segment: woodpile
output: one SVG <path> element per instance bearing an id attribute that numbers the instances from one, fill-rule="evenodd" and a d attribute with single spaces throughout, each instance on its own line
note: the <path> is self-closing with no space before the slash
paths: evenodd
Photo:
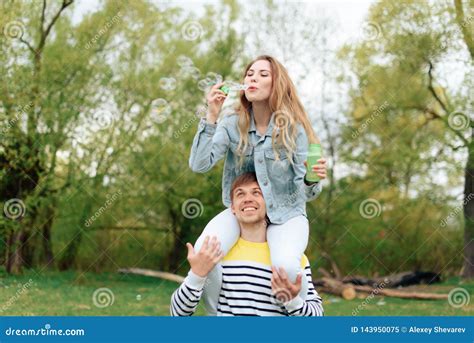
<path id="1" fill-rule="evenodd" d="M 431 284 L 440 282 L 440 275 L 432 272 L 409 271 L 388 275 L 383 277 L 369 278 L 362 276 L 350 276 L 342 277 L 341 273 L 334 260 L 328 254 L 323 252 L 322 257 L 328 260 L 332 270 L 332 274 L 323 268 L 318 268 L 319 274 L 324 277 L 312 280 L 318 292 L 336 295 L 348 300 L 354 299 L 359 294 L 364 295 L 368 294 L 409 299 L 435 300 L 448 299 L 448 294 L 431 293 L 416 291 L 410 291 L 399 289 L 403 287 L 420 284 Z"/>

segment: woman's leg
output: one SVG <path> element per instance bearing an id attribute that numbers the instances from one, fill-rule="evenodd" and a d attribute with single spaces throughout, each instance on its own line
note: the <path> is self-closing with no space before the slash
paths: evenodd
<path id="1" fill-rule="evenodd" d="M 309 224 L 308 220 L 305 216 L 302 215 L 289 219 L 286 223 L 278 225 L 274 224 L 269 225 L 267 231 L 267 240 L 269 245 L 272 263 L 276 267 L 283 267 L 287 273 L 290 281 L 294 283 L 298 272 L 302 272 L 302 287 L 300 293 L 301 298 L 305 300 L 307 296 L 308 282 L 304 269 L 301 268 L 301 260 L 308 243 L 309 233 Z"/>
<path id="2" fill-rule="evenodd" d="M 230 208 L 228 208 L 217 215 L 209 222 L 196 242 L 194 247 L 196 252 L 200 250 L 206 236 L 216 236 L 221 245 L 221 249 L 225 256 L 236 243 L 240 235 L 240 226 L 235 216 L 232 212 Z M 203 292 L 203 299 L 205 308 L 209 315 L 217 315 L 217 305 L 222 283 L 222 267 L 219 262 L 208 275 Z"/>

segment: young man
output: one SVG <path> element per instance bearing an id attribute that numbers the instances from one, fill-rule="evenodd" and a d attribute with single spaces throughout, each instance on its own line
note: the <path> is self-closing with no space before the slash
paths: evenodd
<path id="1" fill-rule="evenodd" d="M 220 246 L 215 237 L 211 238 L 207 237 L 199 253 L 195 253 L 193 246 L 187 242 L 188 254 L 187 258 L 190 264 L 191 269 L 181 286 L 172 294 L 170 311 L 172 316 L 189 316 L 193 314 L 202 296 L 208 274 L 221 259 L 222 269 L 222 285 L 219 297 L 217 312 L 218 316 L 323 316 L 322 300 L 316 291 L 312 282 L 310 266 L 305 255 L 302 260 L 302 267 L 307 275 L 308 289 L 306 300 L 302 299 L 299 295 L 301 288 L 302 276 L 299 274 L 294 284 L 290 282 L 283 268 L 277 270 L 271 266 L 270 252 L 266 239 L 267 220 L 265 202 L 260 188 L 257 181 L 255 173 L 245 173 L 235 179 L 231 189 L 231 208 L 238 220 L 241 230 L 241 235 L 238 241 L 224 258 Z"/>

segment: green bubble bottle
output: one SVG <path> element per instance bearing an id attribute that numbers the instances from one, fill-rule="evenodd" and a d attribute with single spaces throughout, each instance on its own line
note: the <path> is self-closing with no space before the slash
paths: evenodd
<path id="1" fill-rule="evenodd" d="M 317 164 L 317 162 L 321 157 L 322 151 L 321 146 L 322 145 L 318 143 L 316 144 L 310 144 L 309 147 L 307 157 L 307 167 L 306 180 L 310 182 L 316 182 L 320 181 L 320 179 L 317 174 L 316 172 L 312 171 L 312 166 Z"/>
<path id="2" fill-rule="evenodd" d="M 244 84 L 240 84 L 236 82 L 230 81 L 226 81 L 224 85 L 219 88 L 221 90 L 227 95 L 228 95 L 230 91 L 237 91 L 244 90 L 248 89 L 249 86 Z"/>

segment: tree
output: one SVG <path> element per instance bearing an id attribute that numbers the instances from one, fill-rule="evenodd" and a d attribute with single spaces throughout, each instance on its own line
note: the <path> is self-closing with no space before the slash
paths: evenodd
<path id="1" fill-rule="evenodd" d="M 234 30 L 227 30 L 225 35 L 216 33 L 215 14 L 210 7 L 203 17 L 185 16 L 180 8 L 156 6 L 146 1 L 127 3 L 107 1 L 96 12 L 84 14 L 76 24 L 72 20 L 73 0 L 66 0 L 60 3 L 46 1 L 33 3 L 3 2 L 0 20 L 3 34 L 0 41 L 1 59 L 0 121 L 3 135 L 0 148 L 1 173 L 0 184 L 6 215 L 1 219 L 2 235 L 6 242 L 4 263 L 8 272 L 19 273 L 22 268 L 42 261 L 48 265 L 53 264 L 52 230 L 67 230 L 55 224 L 66 201 L 76 200 L 68 226 L 68 241 L 57 253 L 59 269 L 67 269 L 73 267 L 86 232 L 98 228 L 85 225 L 107 199 L 106 194 L 114 194 L 119 190 L 130 191 L 123 182 L 124 166 L 140 147 L 144 137 L 160 142 L 166 134 L 157 125 L 170 109 L 178 113 L 185 110 L 186 97 L 173 102 L 160 102 L 176 82 L 183 82 L 197 90 L 196 82 L 205 76 L 189 64 L 178 80 L 167 76 L 179 72 L 179 56 L 185 54 L 211 64 L 216 60 L 207 60 L 207 52 L 224 48 L 223 59 L 233 55 L 238 47 L 238 38 Z M 227 68 L 233 64 L 225 60 L 219 62 Z M 124 221 L 109 213 L 108 219 Z M 38 247 L 43 247 L 41 256 L 37 256 Z M 21 207 L 21 215 L 17 216 L 17 207 Z"/>
<path id="2" fill-rule="evenodd" d="M 410 1 L 398 4 L 382 1 L 371 7 L 367 26 L 373 33 L 354 48 L 345 47 L 341 55 L 351 58 L 355 74 L 350 117 L 350 123 L 346 129 L 346 140 L 355 144 L 348 144 L 346 154 L 347 158 L 367 170 L 366 176 L 376 180 L 383 189 L 390 187 L 398 199 L 426 199 L 426 195 L 435 192 L 432 197 L 449 202 L 450 198 L 437 191 L 441 186 L 432 181 L 437 172 L 444 171 L 448 181 L 447 188 L 455 186 L 459 182 L 460 168 L 458 150 L 471 144 L 464 127 L 454 124 L 464 120 L 472 109 L 472 98 L 466 90 L 472 89 L 472 79 L 466 78 L 460 84 L 461 91 L 449 88 L 447 82 L 441 80 L 447 59 L 454 56 L 460 60 L 458 67 L 472 73 L 472 58 L 466 52 L 459 27 L 460 21 L 453 16 L 455 8 L 447 2 Z M 474 262 L 472 252 L 472 219 L 469 209 L 471 205 L 467 204 L 464 227 L 465 237 L 465 266 L 462 273 L 466 277 L 472 277 L 472 270 L 466 265 Z M 431 209 L 425 209 L 425 224 L 433 228 L 428 237 L 449 236 L 450 232 L 441 231 L 448 210 L 443 209 L 444 217 L 435 211 L 436 204 L 432 203 Z M 466 164 L 465 199 L 472 193 L 470 170 L 471 161 Z M 462 4 L 456 1 L 457 12 L 463 13 Z M 448 260 L 440 269 L 448 266 Z"/>

